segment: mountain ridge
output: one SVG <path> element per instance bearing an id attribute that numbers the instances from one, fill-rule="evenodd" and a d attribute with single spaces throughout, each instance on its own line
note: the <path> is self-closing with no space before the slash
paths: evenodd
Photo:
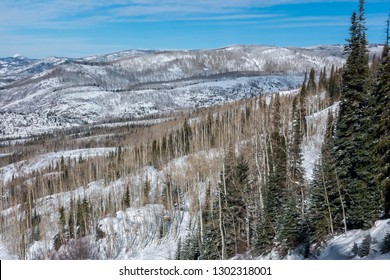
<path id="1" fill-rule="evenodd" d="M 0 59 L 0 121 L 0 138 L 26 136 L 51 130 L 54 127 L 59 128 L 104 121 L 114 118 L 138 118 L 154 114 L 165 113 L 179 109 L 205 107 L 266 93 L 270 93 L 298 88 L 303 80 L 304 73 L 313 68 L 318 72 L 325 68 L 329 70 L 332 66 L 341 67 L 345 60 L 342 46 L 319 46 L 308 48 L 294 48 L 248 45 L 235 45 L 217 49 L 165 51 L 155 50 L 130 50 L 108 54 L 77 59 L 51 57 L 40 60 L 33 60 L 25 58 Z"/>

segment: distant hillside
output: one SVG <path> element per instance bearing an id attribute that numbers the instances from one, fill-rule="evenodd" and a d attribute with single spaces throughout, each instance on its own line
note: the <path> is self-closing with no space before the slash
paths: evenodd
<path id="1" fill-rule="evenodd" d="M 178 109 L 204 107 L 258 95 L 296 88 L 302 83 L 304 73 L 312 68 L 317 70 L 334 65 L 340 68 L 344 60 L 341 46 L 331 46 L 307 48 L 286 48 L 262 46 L 233 46 L 219 49 L 186 51 L 145 51 L 131 50 L 110 54 L 76 59 L 51 57 L 41 60 L 34 60 L 22 57 L 0 59 L 0 79 L 3 85 L 0 90 L 0 138 L 25 136 L 40 133 L 63 127 L 76 126 L 82 124 L 107 121 L 113 118 L 128 118 L 141 117 L 158 113 L 171 112 Z"/>

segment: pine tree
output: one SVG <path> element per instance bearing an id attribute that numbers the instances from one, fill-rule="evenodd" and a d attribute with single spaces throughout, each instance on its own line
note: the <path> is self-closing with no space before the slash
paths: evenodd
<path id="1" fill-rule="evenodd" d="M 76 222 L 78 238 L 79 237 L 83 237 L 87 235 L 90 231 L 91 221 L 91 211 L 88 200 L 85 198 L 81 199 L 83 200 L 78 200 L 77 203 L 77 224 Z"/>
<path id="2" fill-rule="evenodd" d="M 271 250 L 277 234 L 281 218 L 281 213 L 283 213 L 287 195 L 287 146 L 281 121 L 281 110 L 280 97 L 276 94 L 272 107 L 273 111 L 272 116 L 273 127 L 270 134 L 269 145 L 270 163 L 269 161 L 270 168 L 269 175 L 267 179 L 266 185 L 263 189 L 264 209 L 259 209 L 257 213 L 261 213 L 261 222 L 258 224 L 257 233 L 256 249 L 261 253 L 265 253 Z"/>
<path id="3" fill-rule="evenodd" d="M 302 222 L 300 212 L 297 206 L 298 202 L 297 201 L 296 196 L 293 192 L 287 199 L 284 205 L 284 210 L 281 216 L 281 220 L 279 224 L 278 230 L 278 234 L 277 238 L 280 243 L 280 254 L 283 256 L 287 255 L 288 252 L 299 244 L 302 233 Z"/>
<path id="4" fill-rule="evenodd" d="M 345 197 L 344 191 L 340 187 L 337 180 L 338 175 L 335 169 L 335 162 L 333 154 L 334 138 L 334 128 L 333 113 L 329 111 L 328 113 L 327 126 L 321 150 L 321 156 L 313 171 L 313 179 L 311 183 L 310 194 L 310 201 L 309 218 L 312 238 L 319 242 L 323 241 L 324 237 L 329 234 L 333 235 L 343 229 L 344 219 L 344 203 Z"/>
<path id="5" fill-rule="evenodd" d="M 222 259 L 223 254 L 222 253 L 222 235 L 221 237 L 219 222 L 220 224 L 219 218 L 214 215 L 218 214 L 216 213 L 212 215 L 206 215 L 210 218 L 204 221 L 204 230 L 202 239 L 203 241 L 202 245 L 202 249 L 200 258 L 206 260 L 217 260 Z"/>
<path id="6" fill-rule="evenodd" d="M 69 209 L 69 214 L 68 223 L 69 239 L 76 238 L 75 233 L 75 228 L 74 230 L 75 225 L 74 214 L 75 212 L 74 207 L 75 209 L 74 202 L 73 198 L 71 198 Z"/>
<path id="7" fill-rule="evenodd" d="M 292 137 L 289 151 L 290 171 L 290 175 L 291 177 L 289 181 L 291 185 L 291 189 L 300 197 L 300 201 L 302 212 L 302 214 L 304 210 L 303 205 L 305 198 L 305 187 L 304 172 L 302 166 L 303 157 L 302 155 L 301 148 L 302 140 L 304 132 L 305 124 L 305 113 L 303 112 L 304 100 L 301 96 L 296 96 L 293 101 L 293 114 L 292 133 Z"/>
<path id="8" fill-rule="evenodd" d="M 357 243 L 355 241 L 351 250 L 351 255 L 352 257 L 356 257 L 357 256 L 359 252 L 359 248 Z"/>
<path id="9" fill-rule="evenodd" d="M 363 257 L 368 256 L 370 252 L 370 250 L 372 239 L 370 235 L 366 235 L 363 240 L 360 246 L 359 245 L 358 256 L 362 258 Z"/>
<path id="10" fill-rule="evenodd" d="M 129 187 L 130 186 L 126 185 L 126 189 L 124 194 L 123 197 L 123 208 L 126 209 L 130 207 L 130 194 Z"/>
<path id="11" fill-rule="evenodd" d="M 192 130 L 190 125 L 189 124 L 187 119 L 184 120 L 182 131 L 182 137 L 183 149 L 184 154 L 186 154 L 190 153 L 190 147 L 192 139 Z"/>
<path id="12" fill-rule="evenodd" d="M 306 195 L 304 174 L 302 166 L 302 159 L 301 146 L 303 134 L 303 128 L 304 116 L 301 109 L 304 98 L 297 96 L 293 99 L 292 131 L 288 156 L 289 160 L 289 175 L 286 196 L 283 200 L 284 211 L 280 215 L 281 219 L 278 228 L 278 239 L 281 244 L 281 254 L 284 255 L 291 249 L 292 249 L 302 241 L 307 241 L 307 233 L 304 225 L 306 224 L 305 205 L 305 197 Z"/>
<path id="13" fill-rule="evenodd" d="M 59 210 L 59 220 L 58 222 L 59 232 L 63 237 L 66 233 L 66 221 L 65 210 L 63 206 L 61 206 Z"/>
<path id="14" fill-rule="evenodd" d="M 322 91 L 327 89 L 327 80 L 328 82 L 326 68 L 325 66 L 324 69 L 320 72 L 318 85 L 319 91 Z"/>
<path id="15" fill-rule="evenodd" d="M 331 103 L 335 103 L 334 102 L 339 99 L 339 97 L 341 89 L 341 80 L 340 69 L 335 69 L 334 65 L 332 65 L 330 75 L 328 81 L 327 90 L 330 100 Z"/>
<path id="16" fill-rule="evenodd" d="M 59 210 L 58 228 L 58 232 L 55 236 L 53 242 L 53 243 L 55 250 L 59 250 L 59 249 L 65 242 L 67 238 L 68 233 L 67 235 L 66 221 L 65 210 L 63 206 L 61 206 Z"/>
<path id="17" fill-rule="evenodd" d="M 33 241 L 37 241 L 40 240 L 40 228 L 41 216 L 37 214 L 36 208 L 35 207 L 31 218 L 32 222 L 31 237 Z"/>
<path id="18" fill-rule="evenodd" d="M 338 172 L 341 185 L 347 191 L 346 200 L 348 224 L 350 228 L 365 228 L 370 227 L 376 216 L 378 198 L 374 182 L 371 162 L 370 147 L 372 142 L 368 138 L 367 131 L 369 124 L 368 114 L 369 94 L 369 75 L 368 56 L 366 46 L 364 7 L 364 1 L 360 0 L 359 13 L 353 12 L 351 19 L 350 36 L 346 50 L 349 54 L 342 76 L 341 102 L 339 111 L 335 141 L 336 171 Z"/>
<path id="19" fill-rule="evenodd" d="M 315 94 L 317 91 L 317 85 L 315 79 L 315 70 L 312 68 L 310 71 L 309 75 L 309 79 L 307 85 L 307 91 L 311 94 Z"/>
<path id="20" fill-rule="evenodd" d="M 389 44 L 390 36 L 389 32 L 390 26 L 390 15 L 387 21 L 386 36 L 386 40 L 382 54 L 381 63 L 378 74 L 377 84 L 374 93 L 372 108 L 374 108 L 372 119 L 376 120 L 372 125 L 372 133 L 376 144 L 374 152 L 375 158 L 377 161 L 375 172 L 381 195 L 381 205 L 384 212 L 384 217 L 390 217 L 390 138 L 390 131 L 389 127 L 390 119 L 390 114 L 389 110 L 390 104 L 390 49 Z"/>
<path id="21" fill-rule="evenodd" d="M 180 247 L 180 252 L 177 252 L 177 257 L 181 257 L 178 259 L 183 260 L 196 260 L 200 257 L 200 253 L 199 242 L 198 232 L 193 233 L 188 233 L 183 242 L 181 242 L 181 239 L 179 240 L 178 251 Z"/>
<path id="22" fill-rule="evenodd" d="M 146 176 L 145 181 L 143 192 L 143 201 L 144 205 L 151 203 L 149 201 L 150 184 L 148 177 L 147 178 Z"/>
<path id="23" fill-rule="evenodd" d="M 222 244 L 224 240 L 223 236 L 224 232 L 223 227 L 223 221 L 220 219 L 222 215 L 222 211 L 220 211 L 222 206 L 222 194 L 223 190 L 219 187 L 217 197 L 213 200 L 212 200 L 210 188 L 208 188 L 206 198 L 207 198 L 207 202 L 204 207 L 201 218 L 202 219 L 203 229 L 202 236 L 200 236 L 201 243 L 200 244 L 200 259 L 207 260 L 215 260 L 222 259 L 223 255 L 222 250 L 225 247 Z"/>
<path id="24" fill-rule="evenodd" d="M 250 241 L 248 235 L 247 229 L 249 226 L 248 224 L 250 220 L 248 209 L 249 205 L 248 204 L 249 199 L 252 194 L 249 179 L 249 166 L 247 161 L 243 154 L 240 154 L 237 158 L 235 165 L 235 172 L 234 191 L 238 197 L 238 199 L 228 201 L 228 205 L 230 205 L 232 212 L 235 217 L 236 225 L 235 224 L 236 229 L 235 254 L 241 254 L 247 252 L 249 249 L 249 245 Z"/>
<path id="25" fill-rule="evenodd" d="M 390 252 L 390 232 L 387 232 L 387 233 L 384 238 L 382 242 L 380 250 L 381 252 L 381 254 L 385 254 Z"/>
<path id="26" fill-rule="evenodd" d="M 247 183 L 248 172 L 248 168 L 247 164 L 241 155 L 237 160 L 234 154 L 234 148 L 230 145 L 225 161 L 224 173 L 221 176 L 221 187 L 223 190 L 223 222 L 226 228 L 225 237 L 227 257 L 231 257 L 237 254 L 245 253 L 247 249 L 245 239 L 246 211 L 246 207 L 244 198 L 244 194 Z"/>

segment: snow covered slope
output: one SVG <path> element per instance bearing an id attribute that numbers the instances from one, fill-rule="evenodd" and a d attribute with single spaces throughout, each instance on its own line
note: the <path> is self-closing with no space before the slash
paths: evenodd
<path id="1" fill-rule="evenodd" d="M 10 254 L 9 253 L 5 246 L 4 245 L 1 240 L 1 237 L 0 240 L 0 260 L 13 260 L 17 259 L 17 257 Z"/>
<path id="2" fill-rule="evenodd" d="M 0 97 L 0 138 L 25 137 L 61 128 L 102 121 L 120 117 L 131 118 L 172 111 L 178 109 L 204 107 L 249 97 L 264 93 L 274 92 L 296 88 L 301 84 L 304 72 L 311 68 L 320 69 L 333 65 L 341 66 L 344 61 L 341 46 L 307 48 L 286 48 L 263 46 L 232 46 L 219 49 L 187 51 L 140 51 L 132 50 L 109 54 L 78 59 L 50 58 L 39 60 L 32 60 L 20 57 L 9 58 L 0 60 Z"/>
<path id="3" fill-rule="evenodd" d="M 5 183 L 13 178 L 15 178 L 36 172 L 38 172 L 48 168 L 51 166 L 55 166 L 60 163 L 60 161 L 62 158 L 67 161 L 81 158 L 85 159 L 90 157 L 94 157 L 102 155 L 107 155 L 111 152 L 115 152 L 115 148 L 93 148 L 89 149 L 83 149 L 66 151 L 56 152 L 41 155 L 31 159 L 14 163 L 0 168 L 0 181 Z"/>
<path id="4" fill-rule="evenodd" d="M 35 59 L 31 59 L 21 56 L 16 55 L 16 56 L 5 58 L 0 58 L 0 86 L 5 86 L 16 81 L 31 77 L 31 76 L 38 75 L 43 72 L 54 68 L 69 61 L 69 59 L 65 58 L 50 57 L 40 60 Z"/>
<path id="5" fill-rule="evenodd" d="M 380 253 L 380 249 L 383 241 L 386 234 L 390 233 L 390 219 L 386 220 L 381 220 L 376 222 L 374 226 L 370 229 L 366 230 L 355 230 L 349 231 L 345 234 L 339 235 L 328 241 L 326 246 L 322 249 L 319 255 L 319 259 L 326 260 L 334 260 L 357 259 L 377 259 L 390 260 L 390 253 L 382 254 Z M 368 255 L 363 257 L 356 256 L 352 253 L 352 249 L 355 243 L 360 246 L 366 236 L 371 236 L 371 244 Z"/>
<path id="6" fill-rule="evenodd" d="M 329 70 L 332 65 L 339 67 L 345 62 L 342 45 L 305 48 L 286 48 L 278 47 L 237 45 L 218 49 L 185 51 L 150 51 L 130 50 L 109 54 L 76 59 L 50 57 L 42 60 L 33 60 L 19 56 L 0 60 L 0 138 L 23 137 L 47 132 L 59 128 L 110 120 L 112 118 L 136 118 L 152 114 L 168 112 L 179 109 L 204 107 L 249 97 L 265 93 L 271 93 L 299 87 L 305 72 L 313 68 L 318 72 L 325 67 Z M 378 52 L 380 47 L 372 46 L 372 53 Z"/>

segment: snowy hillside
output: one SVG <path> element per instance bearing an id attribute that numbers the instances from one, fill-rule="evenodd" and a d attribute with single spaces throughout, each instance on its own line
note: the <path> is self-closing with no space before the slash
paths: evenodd
<path id="1" fill-rule="evenodd" d="M 49 58 L 41 60 L 30 60 L 22 57 L 10 58 L 1 60 L 0 78 L 3 82 L 3 86 L 0 90 L 0 137 L 26 137 L 33 134 L 38 134 L 60 128 L 101 121 L 119 117 L 135 118 L 158 113 L 170 112 L 179 109 L 205 107 L 266 93 L 271 93 L 296 88 L 301 84 L 304 72 L 312 68 L 317 70 L 334 65 L 339 68 L 344 61 L 340 47 L 300 49 L 259 46 L 233 46 L 220 49 L 188 51 L 141 51 L 131 50 L 110 54 L 77 59 Z"/>
<path id="2" fill-rule="evenodd" d="M 69 59 L 65 58 L 50 57 L 40 60 L 35 59 L 31 59 L 24 57 L 15 55 L 17 56 L 6 58 L 0 58 L 0 87 L 5 86 L 14 82 L 37 75 L 39 75 L 47 70 L 52 69 L 69 61 Z"/>
<path id="3" fill-rule="evenodd" d="M 357 230 L 349 231 L 345 234 L 337 236 L 327 242 L 327 244 L 319 253 L 318 258 L 322 260 L 334 260 L 357 259 L 366 259 L 370 260 L 375 259 L 380 260 L 378 259 L 389 260 L 390 258 L 390 253 L 381 254 L 381 249 L 382 243 L 386 235 L 390 233 L 390 219 L 377 221 L 371 229 L 367 230 Z M 363 257 L 354 254 L 352 249 L 354 246 L 354 244 L 361 246 L 362 242 L 367 236 L 371 236 L 371 245 L 369 248 L 368 255 Z"/>
<path id="4" fill-rule="evenodd" d="M 82 62 L 94 62 L 105 63 L 128 58 L 133 57 L 140 56 L 148 54 L 155 52 L 156 51 L 150 50 L 124 50 L 126 51 L 122 51 L 109 54 L 101 55 L 90 56 L 78 59 L 77 61 Z"/>
<path id="5" fill-rule="evenodd" d="M 283 48 L 264 46 L 233 46 L 214 50 L 174 51 L 144 51 L 132 50 L 77 59 L 50 58 L 39 60 L 16 57 L 1 60 L 0 113 L 0 259 L 265 259 L 390 259 L 390 221 L 376 217 L 362 230 L 339 226 L 346 221 L 343 202 L 344 193 L 339 186 L 337 191 L 325 182 L 325 170 L 323 166 L 321 184 L 315 187 L 324 139 L 331 139 L 331 120 L 339 114 L 341 77 L 341 67 L 345 61 L 342 46 L 319 46 L 308 48 Z M 332 209 L 338 207 L 338 200 L 342 207 L 333 216 Z M 306 71 L 310 71 L 305 84 L 301 87 Z M 380 46 L 371 47 L 372 52 L 379 52 Z"/>
<path id="6" fill-rule="evenodd" d="M 239 77 L 195 80 L 190 82 L 174 82 L 161 84 L 155 88 L 114 91 L 108 90 L 95 86 L 78 86 L 63 88 L 57 78 L 52 78 L 33 85 L 26 85 L 23 92 L 14 94 L 13 89 L 5 90 L 9 93 L 10 101 L 5 98 L 1 101 L 3 111 L 0 115 L 0 138 L 15 137 L 24 137 L 66 127 L 105 121 L 115 118 L 137 118 L 152 114 L 172 112 L 177 109 L 206 107 L 239 99 L 247 98 L 266 93 L 272 93 L 298 87 L 302 82 L 302 76 L 297 76 L 267 75 L 269 76 Z"/>
<path id="7" fill-rule="evenodd" d="M 97 148 L 95 149 L 85 149 L 70 151 L 65 151 L 54 153 L 44 154 L 32 159 L 27 161 L 23 161 L 11 164 L 0 168 L 0 180 L 4 183 L 8 182 L 12 177 L 15 178 L 29 174 L 35 172 L 45 170 L 51 166 L 55 166 L 60 163 L 61 158 L 66 159 L 67 161 L 81 158 L 85 159 L 90 157 L 94 157 L 102 155 L 106 155 L 116 150 L 113 148 Z"/>
<path id="8" fill-rule="evenodd" d="M 316 260 L 390 260 L 390 253 L 381 254 L 381 248 L 384 243 L 385 237 L 390 234 L 390 219 L 377 221 L 373 227 L 367 230 L 353 230 L 349 231 L 345 234 L 339 234 L 332 237 L 330 236 L 322 246 L 317 247 L 314 244 L 311 249 L 313 252 L 311 259 Z M 357 246 L 357 249 L 362 246 L 363 240 L 369 236 L 372 240 L 368 246 L 367 255 L 363 256 L 360 256 L 353 251 L 354 246 Z M 302 252 L 302 248 L 298 248 L 282 259 L 287 260 L 303 260 Z M 281 259 L 277 252 L 270 252 L 272 253 L 256 258 L 260 260 L 266 260 Z"/>
<path id="9" fill-rule="evenodd" d="M 134 259 L 139 260 L 174 259 L 180 242 L 184 242 L 188 235 L 199 227 L 198 210 L 197 205 L 206 205 L 206 182 L 195 182 L 180 198 L 179 207 L 168 208 L 160 201 L 168 178 L 175 178 L 176 183 L 183 181 L 198 167 L 208 171 L 208 183 L 217 184 L 220 178 L 218 170 L 221 166 L 222 150 L 214 149 L 207 152 L 200 152 L 176 158 L 158 168 L 149 165 L 128 175 L 109 182 L 104 180 L 88 181 L 72 190 L 60 192 L 35 199 L 34 204 L 35 213 L 40 217 L 41 240 L 34 241 L 26 250 L 26 259 L 47 258 L 65 259 L 81 257 L 74 250 L 80 246 L 85 249 L 88 258 L 105 259 Z M 333 237 L 329 236 L 321 246 L 312 245 L 312 259 L 389 259 L 390 255 L 379 253 L 386 234 L 390 231 L 390 219 L 377 222 L 371 229 L 349 231 L 345 234 L 339 234 Z M 13 163 L 0 168 L 0 184 L 6 185 L 10 180 L 46 173 L 45 177 L 57 176 L 60 172 L 55 171 L 62 160 L 66 164 L 76 165 L 81 160 L 104 158 L 116 152 L 117 148 L 92 148 L 45 153 L 26 160 Z M 108 213 L 103 217 L 97 218 L 96 225 L 98 235 L 89 235 L 79 239 L 70 241 L 56 251 L 53 244 L 59 229 L 58 204 L 69 210 L 73 201 L 85 199 L 95 207 L 102 207 Z M 328 114 L 337 111 L 338 103 L 307 116 L 308 134 L 302 143 L 303 163 L 307 179 L 311 180 L 312 169 L 319 156 Z M 0 259 L 12 259 L 16 258 L 11 252 L 16 249 L 8 246 L 12 243 L 12 236 L 6 233 L 13 229 L 15 217 L 22 215 L 23 205 L 18 205 L 2 210 L 1 215 L 7 222 L 3 225 L 4 231 L 0 238 Z M 275 251 L 259 257 L 250 255 L 233 257 L 238 259 L 243 258 L 270 259 L 304 259 L 300 247 L 282 257 Z M 107 201 L 114 199 L 118 205 L 128 185 L 131 186 L 130 196 L 131 206 L 112 213 L 108 210 Z M 372 239 L 368 255 L 361 257 L 353 254 L 352 249 L 355 243 L 360 246 L 368 234 Z M 208 86 L 230 87 L 230 83 L 209 82 Z M 141 196 L 146 180 L 150 186 L 148 193 Z M 34 179 L 26 180 L 23 184 L 30 187 L 34 185 Z M 287 98 L 296 95 L 297 91 L 282 93 Z M 106 124 L 99 127 L 115 128 L 115 124 Z M 156 119 L 149 122 L 158 122 Z"/>

